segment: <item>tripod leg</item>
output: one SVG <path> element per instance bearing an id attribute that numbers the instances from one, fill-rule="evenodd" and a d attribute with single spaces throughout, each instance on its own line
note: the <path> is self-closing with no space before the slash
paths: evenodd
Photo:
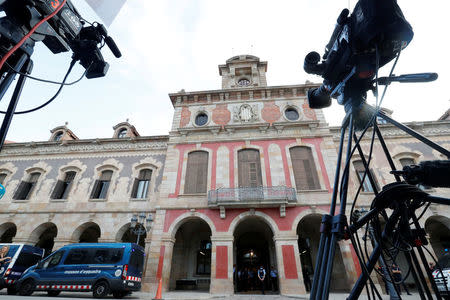
<path id="1" fill-rule="evenodd" d="M 330 214 L 323 216 L 322 222 L 321 235 L 317 258 L 316 259 L 316 266 L 314 272 L 314 277 L 310 295 L 310 300 L 320 299 L 321 294 L 324 275 L 326 268 L 326 263 L 327 261 L 326 256 L 328 252 L 329 246 L 329 223 L 326 222 L 325 218 L 331 219 L 331 216 L 334 215 L 335 211 L 337 195 L 339 188 L 340 169 L 342 160 L 343 148 L 345 138 L 345 134 L 347 127 L 348 122 L 344 120 L 344 124 L 341 129 L 340 143 L 339 146 L 337 162 L 335 174 L 335 178 L 333 188 L 333 193 L 330 206 Z"/>
<path id="2" fill-rule="evenodd" d="M 424 300 L 426 299 L 425 294 L 422 288 L 422 286 L 419 279 L 413 264 L 411 256 L 411 252 L 405 252 L 405 257 L 408 263 L 408 264 L 411 268 L 411 273 L 413 277 L 417 287 L 421 299 Z"/>
<path id="3" fill-rule="evenodd" d="M 13 117 L 16 106 L 21 94 L 26 78 L 24 75 L 20 75 L 20 76 L 15 88 L 6 113 L 1 126 L 0 131 L 0 152 L 3 147 L 4 142 L 11 122 Z M 16 67 L 20 69 L 22 73 L 28 73 L 32 65 L 31 60 L 25 53 L 19 60 Z M 1 88 L 5 89 L 0 93 L 4 94 L 11 82 L 7 81 L 4 83 L 8 86 L 3 86 L 3 81 Z M 6 80 L 14 79 L 15 72 L 10 71 L 13 75 L 8 78 L 9 74 L 7 76 Z"/>

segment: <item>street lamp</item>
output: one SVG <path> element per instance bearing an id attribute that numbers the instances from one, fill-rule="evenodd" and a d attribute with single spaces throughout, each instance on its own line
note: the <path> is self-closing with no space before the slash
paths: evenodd
<path id="1" fill-rule="evenodd" d="M 140 236 L 144 234 L 149 231 L 150 231 L 153 219 L 153 216 L 150 212 L 147 216 L 145 212 L 141 212 L 139 215 L 135 214 L 132 216 L 131 221 L 131 230 L 136 236 L 137 234 L 137 239 L 136 244 L 139 244 Z M 144 227 L 144 223 L 145 221 L 145 225 Z"/>

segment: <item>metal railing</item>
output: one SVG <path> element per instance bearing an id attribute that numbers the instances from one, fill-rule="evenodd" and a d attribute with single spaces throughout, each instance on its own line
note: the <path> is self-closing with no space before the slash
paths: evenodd
<path id="1" fill-rule="evenodd" d="M 229 188 L 221 188 L 214 190 L 210 190 L 208 193 L 208 206 L 229 205 L 256 203 L 266 204 L 275 203 L 288 203 L 297 201 L 295 188 L 291 188 L 284 186 L 276 186 L 272 187 L 251 187 Z"/>

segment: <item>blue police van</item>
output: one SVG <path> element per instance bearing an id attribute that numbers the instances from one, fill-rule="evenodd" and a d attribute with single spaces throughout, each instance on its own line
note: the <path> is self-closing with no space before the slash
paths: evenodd
<path id="1" fill-rule="evenodd" d="M 16 294 L 16 282 L 21 276 L 23 272 L 31 266 L 36 264 L 43 258 L 44 250 L 40 248 L 28 245 L 20 244 L 0 244 L 0 289 L 7 288 L 8 295 Z"/>
<path id="2" fill-rule="evenodd" d="M 47 291 L 49 296 L 57 296 L 63 291 L 92 292 L 94 298 L 103 298 L 110 294 L 117 298 L 122 298 L 140 289 L 144 263 L 144 250 L 140 245 L 129 243 L 84 243 L 67 245 L 54 252 L 34 266 L 26 270 L 18 282 L 18 294 L 25 296 L 31 295 L 35 291 Z"/>

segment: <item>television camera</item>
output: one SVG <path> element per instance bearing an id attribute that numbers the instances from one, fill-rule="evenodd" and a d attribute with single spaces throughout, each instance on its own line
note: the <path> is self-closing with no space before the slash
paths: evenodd
<path id="1" fill-rule="evenodd" d="M 84 26 L 86 23 L 73 5 L 70 0 L 68 0 L 55 16 L 42 24 L 20 48 L 15 58 L 11 57 L 11 61 L 15 61 L 22 51 L 29 56 L 32 56 L 34 44 L 41 41 L 55 54 L 72 50 L 74 59 L 79 60 L 83 67 L 87 69 L 86 74 L 86 78 L 95 78 L 105 76 L 109 67 L 108 63 L 104 60 L 100 50 L 100 45 L 104 42 L 111 50 L 116 57 L 121 57 L 121 53 L 111 37 L 109 37 L 107 31 L 103 25 L 96 23 L 89 26 Z M 2 54 L 6 53 L 24 37 L 36 23 L 55 11 L 59 6 L 64 4 L 62 0 L 0 0 L 0 11 L 4 11 L 6 16 L 0 19 L 0 50 Z"/>
<path id="2" fill-rule="evenodd" d="M 323 83 L 320 87 L 309 90 L 307 96 L 310 107 L 316 109 L 331 106 L 331 98 L 337 98 L 339 104 L 344 105 L 347 112 L 351 106 L 355 108 L 365 102 L 367 90 L 375 90 L 374 86 L 375 82 L 374 78 L 378 69 L 392 60 L 409 44 L 413 37 L 413 31 L 411 26 L 405 18 L 396 0 L 384 0 L 380 1 L 366 0 L 359 0 L 350 16 L 348 8 L 341 11 L 336 26 L 321 58 L 317 52 L 311 52 L 305 56 L 304 69 L 307 73 L 323 76 Z M 406 82 L 418 82 L 431 81 L 437 79 L 437 73 L 423 73 L 398 76 L 393 76 L 379 80 L 378 84 L 388 84 L 393 81 Z"/>
<path id="3" fill-rule="evenodd" d="M 86 69 L 83 75 L 89 79 L 105 76 L 109 68 L 109 64 L 104 59 L 100 49 L 106 44 L 117 58 L 121 57 L 121 52 L 102 24 L 88 22 L 83 19 L 70 0 L 0 0 L 0 11 L 2 15 L 0 22 L 0 101 L 12 83 L 16 75 L 20 74 L 10 101 L 7 111 L 0 111 L 5 115 L 0 130 L 0 149 L 2 148 L 13 114 L 26 113 L 40 109 L 50 103 L 58 96 L 66 81 L 73 67 L 77 61 Z M 37 42 L 43 42 L 48 49 L 55 54 L 69 51 L 73 51 L 72 60 L 70 66 L 58 91 L 51 99 L 36 108 L 20 112 L 15 111 L 17 103 L 23 88 L 25 80 L 31 73 L 33 64 L 31 58 L 34 51 L 34 47 Z"/>

